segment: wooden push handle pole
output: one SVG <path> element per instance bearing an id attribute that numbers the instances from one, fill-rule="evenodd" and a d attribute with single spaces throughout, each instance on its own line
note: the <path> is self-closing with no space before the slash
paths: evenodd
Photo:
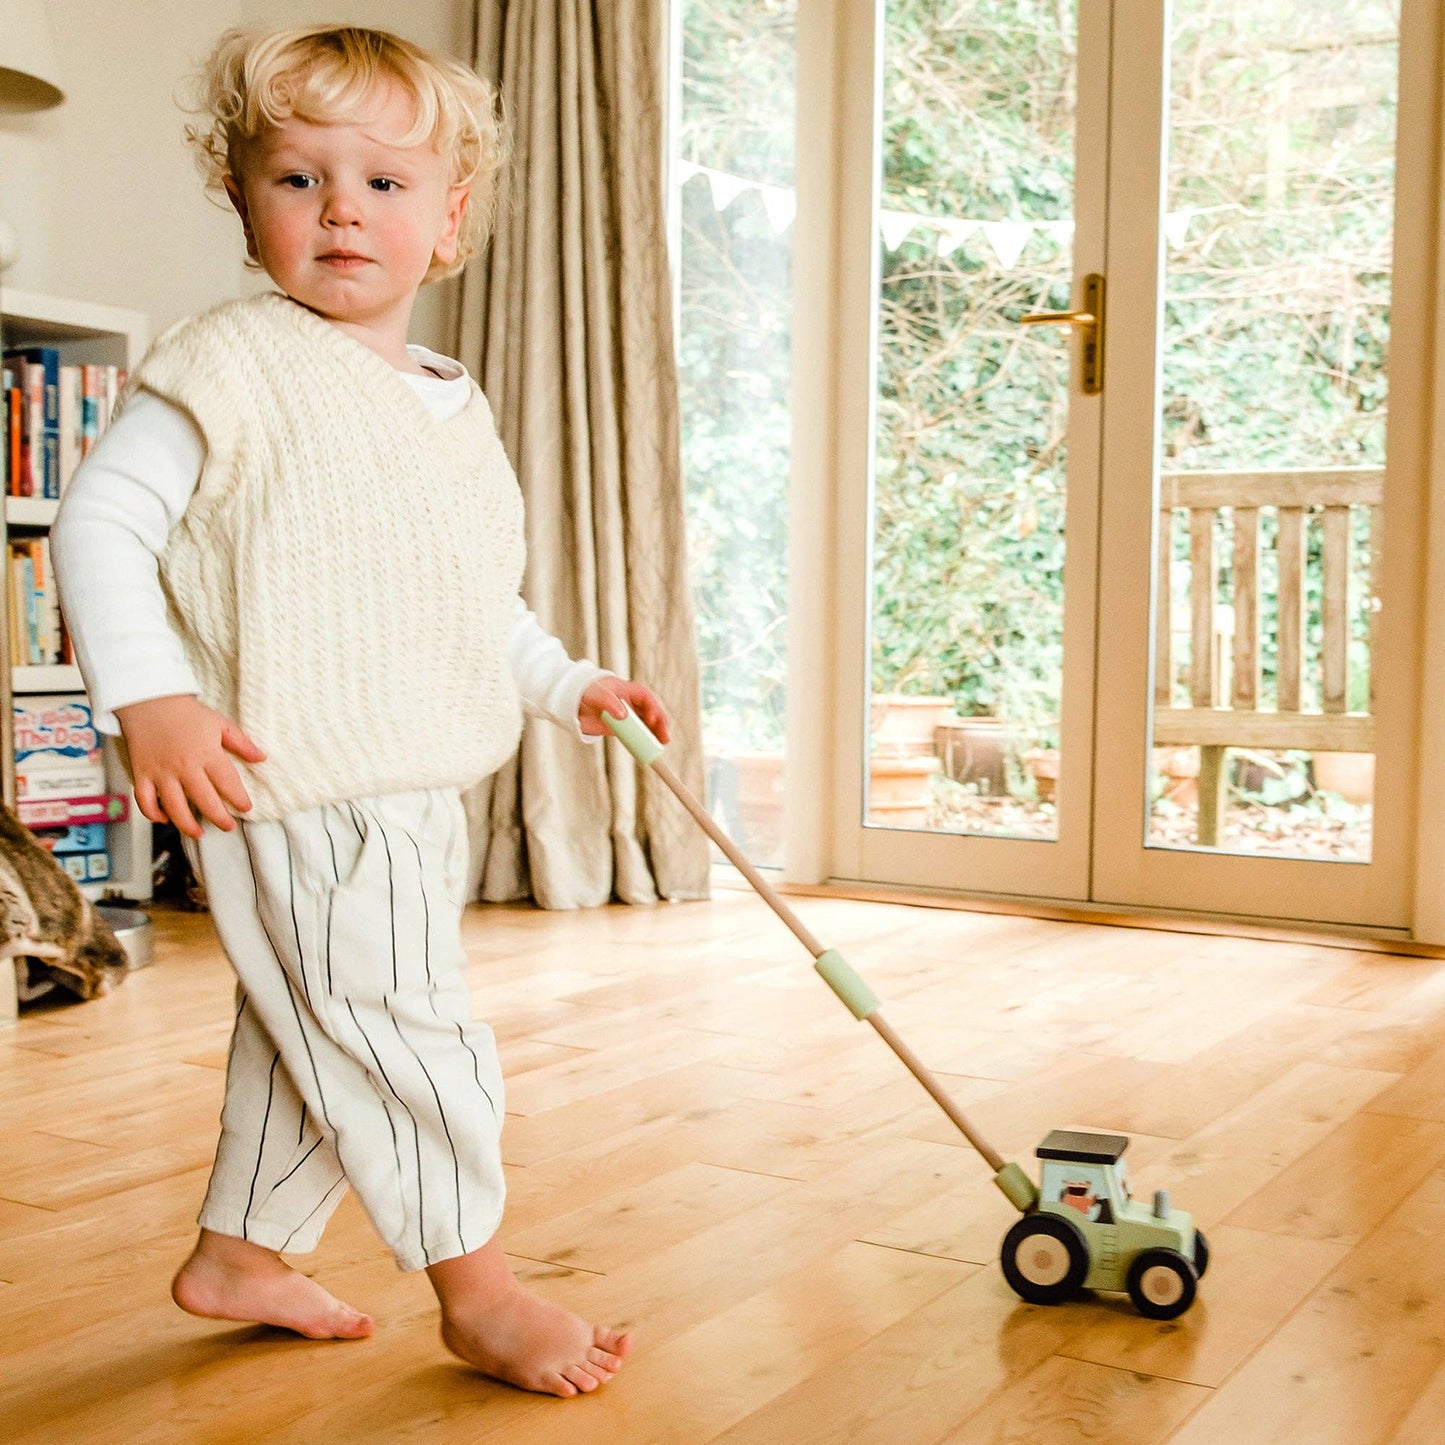
<path id="1" fill-rule="evenodd" d="M 812 934 L 766 879 L 756 870 L 671 768 L 657 756 L 650 764 L 652 771 L 665 783 L 718 847 L 818 961 L 831 954 Z M 877 1001 L 857 979 L 857 983 L 867 999 L 866 1012 L 859 1012 L 848 997 L 843 997 L 859 1018 L 866 1020 L 928 1092 L 998 1176 L 1007 1166 L 1001 1155 L 981 1136 L 935 1077 L 877 1011 Z M 843 996 L 839 986 L 826 970 L 823 977 Z M 836 965 L 852 973 L 837 955 L 832 955 Z"/>
<path id="2" fill-rule="evenodd" d="M 770 884 L 746 858 L 698 800 L 665 762 L 658 760 L 652 764 L 652 770 L 673 792 L 720 849 L 807 949 L 815 959 L 827 951 Z"/>

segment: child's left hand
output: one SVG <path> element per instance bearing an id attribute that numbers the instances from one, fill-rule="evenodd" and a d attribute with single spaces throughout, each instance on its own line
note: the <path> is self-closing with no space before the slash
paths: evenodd
<path id="1" fill-rule="evenodd" d="M 669 723 L 667 713 L 658 699 L 644 684 L 608 674 L 599 678 L 582 693 L 578 709 L 578 719 L 582 732 L 587 735 L 602 735 L 609 731 L 601 717 L 604 711 L 617 718 L 625 716 L 629 706 L 650 729 L 662 744 L 669 742 Z"/>

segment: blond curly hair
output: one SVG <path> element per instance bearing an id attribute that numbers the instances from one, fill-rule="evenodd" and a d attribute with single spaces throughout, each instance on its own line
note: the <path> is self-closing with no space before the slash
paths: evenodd
<path id="1" fill-rule="evenodd" d="M 230 30 L 221 36 L 196 79 L 198 95 L 191 112 L 202 118 L 183 129 L 210 191 L 224 197 L 227 176 L 240 180 L 239 161 L 248 140 L 294 116 L 318 124 L 349 120 L 364 114 L 379 81 L 399 82 L 414 102 L 415 120 L 400 145 L 432 144 L 450 163 L 450 184 L 470 186 L 462 217 L 457 257 L 450 265 L 434 259 L 423 284 L 455 275 L 485 241 L 494 218 L 508 147 L 500 101 L 492 87 L 461 62 L 429 52 L 389 32 L 352 26 L 317 26 L 264 31 Z"/>

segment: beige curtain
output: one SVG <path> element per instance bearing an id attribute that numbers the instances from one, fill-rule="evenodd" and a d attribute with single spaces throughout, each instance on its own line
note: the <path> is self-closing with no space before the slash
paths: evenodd
<path id="1" fill-rule="evenodd" d="M 540 620 L 572 653 L 649 684 L 665 702 L 675 725 L 669 759 L 689 786 L 702 790 L 698 672 L 686 572 L 676 387 L 663 189 L 663 0 L 475 0 L 476 69 L 500 88 L 512 131 L 511 181 L 489 253 L 470 266 L 460 288 L 457 353 L 483 385 L 520 480 L 527 507 L 528 565 L 523 593 Z M 497 902 L 531 896 L 547 908 L 704 897 L 707 892 L 707 841 L 671 794 L 612 740 L 586 748 L 551 724 L 529 719 L 516 759 L 468 796 L 474 897 Z"/>

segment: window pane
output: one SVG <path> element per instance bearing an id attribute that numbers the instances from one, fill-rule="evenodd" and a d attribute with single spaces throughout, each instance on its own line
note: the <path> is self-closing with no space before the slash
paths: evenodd
<path id="1" fill-rule="evenodd" d="M 789 377 L 794 134 L 794 0 L 682 0 L 682 106 L 673 171 L 681 222 L 679 269 L 679 377 L 690 565 L 700 653 L 709 808 L 755 864 L 780 865 L 782 860 L 782 768 L 784 763 L 788 490 L 790 455 Z"/>
<path id="2" fill-rule="evenodd" d="M 1068 332 L 1020 326 L 1024 313 L 1068 308 L 1072 283 L 1076 36 L 1073 0 L 994 0 L 988 5 L 939 6 L 922 0 L 889 0 L 886 4 L 878 310 L 877 443 L 871 520 L 870 722 L 866 824 L 978 834 L 1055 839 L 1062 671 L 1065 444 L 1070 385 Z"/>
<path id="3" fill-rule="evenodd" d="M 1370 857 L 1373 795 L 1371 661 L 1385 442 L 1398 54 L 1398 7 L 1389 0 L 1174 0 L 1165 257 L 1160 576 L 1168 581 L 1155 643 L 1154 744 L 1148 840 L 1152 844 L 1361 862 Z"/>

